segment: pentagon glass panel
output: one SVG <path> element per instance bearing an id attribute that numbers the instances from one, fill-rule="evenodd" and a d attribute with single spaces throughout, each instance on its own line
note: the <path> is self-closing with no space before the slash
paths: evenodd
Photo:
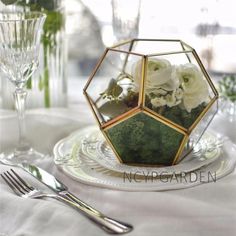
<path id="1" fill-rule="evenodd" d="M 197 62 L 192 52 L 186 53 L 173 53 L 169 55 L 151 56 L 147 58 L 146 69 L 147 70 L 144 87 L 145 95 L 145 106 L 162 117 L 167 119 L 186 130 L 190 128 L 206 108 L 215 96 L 213 91 L 204 73 Z"/>
<path id="2" fill-rule="evenodd" d="M 153 118 L 145 113 L 141 112 L 121 122 L 105 131 L 114 148 L 122 161 L 123 162 L 129 164 L 163 165 L 171 165 L 175 158 L 180 146 L 184 136 L 183 134 Z"/>
<path id="3" fill-rule="evenodd" d="M 133 68 L 133 64 L 138 62 L 142 63 L 142 57 L 136 55 L 125 53 L 118 51 L 113 51 L 111 48 L 106 54 L 102 61 L 92 78 L 85 92 L 89 98 L 92 104 L 92 106 L 99 119 L 100 124 L 103 124 L 134 108 L 138 106 L 138 100 L 139 94 L 138 87 L 135 87 L 136 85 L 141 83 L 137 80 L 141 79 L 141 77 L 137 79 L 136 83 L 134 83 L 131 75 Z M 142 65 L 136 73 L 142 74 Z"/>
<path id="4" fill-rule="evenodd" d="M 216 114 L 218 110 L 218 104 L 216 101 L 211 107 L 211 108 L 207 110 L 207 111 L 197 125 L 193 130 L 190 135 L 188 140 L 180 157 L 178 160 L 179 161 L 186 157 L 195 146 L 201 138 L 204 133 L 210 124 Z M 207 145 L 207 141 L 205 144 Z M 199 153 L 200 155 L 200 152 Z"/>
<path id="5" fill-rule="evenodd" d="M 185 49 L 182 44 L 181 41 L 177 40 L 134 40 L 133 46 L 131 51 L 136 53 L 140 53 L 145 55 L 157 53 L 163 53 L 165 54 L 171 52 L 185 51 Z"/>
<path id="6" fill-rule="evenodd" d="M 202 136 L 203 134 L 210 124 L 212 120 L 216 114 L 218 109 L 218 104 L 216 101 L 206 113 L 203 117 L 198 124 L 191 133 L 189 139 L 189 146 L 190 146 L 194 147 Z"/>

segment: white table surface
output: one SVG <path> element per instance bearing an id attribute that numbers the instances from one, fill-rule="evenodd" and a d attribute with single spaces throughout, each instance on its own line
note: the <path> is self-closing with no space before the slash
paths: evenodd
<path id="1" fill-rule="evenodd" d="M 37 164 L 52 173 L 59 179 L 69 186 L 70 190 L 88 203 L 111 217 L 130 223 L 134 226 L 134 231 L 127 235 L 144 236 L 154 235 L 171 236 L 212 236 L 236 236 L 236 171 L 214 183 L 200 185 L 196 187 L 182 190 L 159 192 L 127 192 L 110 190 L 87 185 L 74 181 L 59 170 L 53 163 L 52 157 L 49 157 Z M 30 200 L 17 197 L 0 178 L 0 236 L 46 236 L 107 235 L 75 210 L 53 200 Z M 82 94 L 72 89 L 70 93 L 70 104 L 68 108 L 38 109 L 27 111 L 28 136 L 32 143 L 39 151 L 51 154 L 54 144 L 59 140 L 75 130 L 94 123 L 94 119 L 83 98 Z M 0 151 L 15 144 L 17 140 L 17 126 L 16 117 L 13 111 L 0 110 Z M 236 144 L 236 122 L 230 122 L 223 116 L 217 116 L 211 126 L 215 130 L 229 136 Z M 46 188 L 26 173 L 18 170 L 30 182 L 42 188 Z M 82 85 L 75 81 L 70 84 L 71 89 Z M 6 166 L 0 165 L 0 173 L 10 168 Z"/>

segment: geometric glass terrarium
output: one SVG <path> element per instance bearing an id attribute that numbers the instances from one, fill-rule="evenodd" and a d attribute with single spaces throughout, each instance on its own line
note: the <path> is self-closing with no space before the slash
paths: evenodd
<path id="1" fill-rule="evenodd" d="M 143 39 L 133 39 L 106 49 L 95 69 L 91 75 L 84 89 L 84 93 L 91 107 L 100 128 L 108 143 L 121 163 L 135 165 L 157 165 L 166 166 L 175 164 L 190 152 L 199 140 L 217 111 L 217 105 L 218 93 L 197 54 L 195 50 L 181 40 Z"/>

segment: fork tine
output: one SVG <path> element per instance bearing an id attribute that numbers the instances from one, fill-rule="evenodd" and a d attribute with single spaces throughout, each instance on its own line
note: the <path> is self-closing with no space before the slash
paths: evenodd
<path id="1" fill-rule="evenodd" d="M 14 175 L 14 173 L 12 169 L 11 170 L 13 174 L 11 174 L 8 170 L 7 173 L 10 177 L 13 182 L 14 182 L 23 193 L 28 193 L 30 190 L 23 185 L 22 184 Z"/>
<path id="2" fill-rule="evenodd" d="M 18 195 L 24 194 L 24 192 L 22 192 L 19 188 L 11 179 L 7 174 L 6 172 L 2 174 L 1 175 L 1 176 L 10 188 Z"/>
<path id="3" fill-rule="evenodd" d="M 25 181 L 12 169 L 11 170 L 13 173 L 23 185 L 24 186 L 30 190 L 34 190 L 35 189 L 31 186 Z"/>
<path id="4" fill-rule="evenodd" d="M 23 187 L 25 186 L 22 186 L 20 182 L 8 171 L 7 170 L 8 177 L 12 180 L 13 184 L 14 182 L 16 186 L 24 193 L 28 191 L 28 190 Z"/>

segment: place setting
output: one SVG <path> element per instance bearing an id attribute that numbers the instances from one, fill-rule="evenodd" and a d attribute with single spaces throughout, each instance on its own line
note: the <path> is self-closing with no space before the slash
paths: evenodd
<path id="1" fill-rule="evenodd" d="M 80 213 L 106 234 L 125 234 L 136 230 L 137 225 L 133 224 L 131 216 L 127 222 L 120 217 L 114 218 L 99 210 L 99 206 L 88 204 L 86 200 L 81 198 L 79 192 L 73 192 L 74 186 L 81 185 L 84 191 L 88 188 L 111 193 L 127 194 L 131 192 L 156 194 L 160 191 L 172 191 L 184 189 L 197 188 L 201 185 L 210 185 L 219 181 L 234 172 L 236 164 L 236 146 L 228 136 L 215 129 L 212 125 L 222 111 L 219 107 L 219 92 L 195 49 L 181 39 L 167 39 L 135 38 L 123 41 L 106 48 L 87 79 L 83 89 L 86 111 L 83 115 L 74 117 L 66 108 L 57 113 L 49 109 L 41 113 L 39 109 L 25 114 L 29 82 L 41 67 L 42 60 L 42 41 L 46 45 L 44 33 L 47 25 L 47 14 L 39 11 L 10 11 L 0 13 L 0 70 L 14 87 L 13 95 L 18 127 L 16 128 L 15 116 L 2 116 L 1 123 L 4 127 L 1 135 L 8 137 L 8 141 L 16 138 L 18 129 L 18 144 L 1 148 L 0 163 L 4 166 L 1 170 L 1 183 L 9 187 L 9 192 L 27 200 L 33 199 L 44 200 L 53 199 Z M 46 104 L 51 104 L 46 92 Z M 39 187 L 32 179 L 45 186 Z M 48 77 L 48 70 L 44 70 L 44 76 Z M 39 147 L 43 147 L 47 151 L 42 153 Z M 94 122 L 89 121 L 93 114 Z M 43 63 L 47 62 L 45 54 Z M 34 147 L 34 142 L 40 143 Z"/>

